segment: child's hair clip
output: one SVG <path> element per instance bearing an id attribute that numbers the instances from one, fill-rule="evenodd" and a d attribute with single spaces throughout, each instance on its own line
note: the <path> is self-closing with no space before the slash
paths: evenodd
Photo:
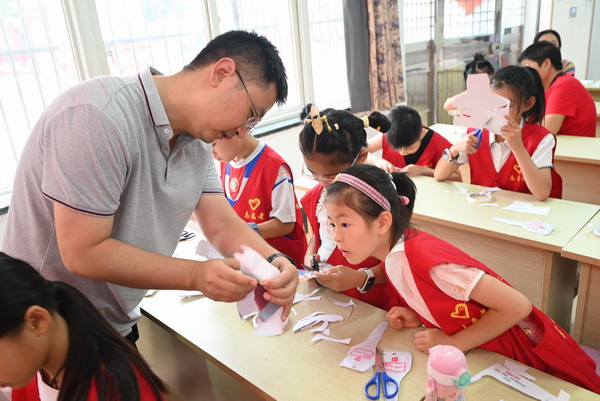
<path id="1" fill-rule="evenodd" d="M 405 206 L 409 204 L 410 202 L 409 198 L 401 195 L 402 196 L 399 196 L 400 201 L 402 206 Z"/>
<path id="2" fill-rule="evenodd" d="M 366 128 L 370 126 L 369 121 L 369 117 L 367 116 L 365 116 L 361 118 L 363 122 L 365 128 Z"/>
<path id="3" fill-rule="evenodd" d="M 328 131 L 331 132 L 332 130 L 331 131 L 331 126 L 329 124 L 327 116 L 325 115 L 326 116 L 322 116 L 321 118 L 325 123 Z"/>
<path id="4" fill-rule="evenodd" d="M 320 114 L 318 108 L 313 104 L 311 104 L 310 111 L 310 118 L 305 119 L 305 123 L 311 123 L 314 130 L 317 135 L 320 135 L 323 130 L 323 126 Z"/>

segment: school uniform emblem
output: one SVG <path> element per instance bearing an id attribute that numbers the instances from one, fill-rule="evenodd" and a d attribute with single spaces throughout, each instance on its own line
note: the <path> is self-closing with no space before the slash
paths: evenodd
<path id="1" fill-rule="evenodd" d="M 231 192 L 237 192 L 237 191 L 239 188 L 239 181 L 237 178 L 233 177 L 234 178 L 230 178 L 229 186 Z"/>

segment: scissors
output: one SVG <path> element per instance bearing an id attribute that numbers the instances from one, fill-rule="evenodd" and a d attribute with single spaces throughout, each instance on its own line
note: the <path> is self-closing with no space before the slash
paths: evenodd
<path id="1" fill-rule="evenodd" d="M 474 135 L 478 140 L 476 147 L 477 150 L 480 147 L 481 143 L 482 133 L 483 131 L 486 127 L 488 123 L 492 120 L 493 116 L 493 114 L 483 125 L 482 127 L 477 129 L 474 132 L 473 130 Z"/>
<path id="2" fill-rule="evenodd" d="M 383 359 L 383 352 L 378 346 L 376 349 L 376 373 L 367 383 L 365 387 L 365 393 L 368 398 L 372 400 L 376 400 L 380 398 L 381 388 L 383 388 L 384 399 L 391 399 L 397 395 L 399 388 L 398 382 L 386 374 Z M 370 387 L 375 386 L 376 395 L 370 395 Z M 388 384 L 393 384 L 393 392 L 388 392 Z"/>

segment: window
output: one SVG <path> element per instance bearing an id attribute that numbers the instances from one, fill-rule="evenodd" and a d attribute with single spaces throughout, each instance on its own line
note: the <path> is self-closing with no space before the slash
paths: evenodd
<path id="1" fill-rule="evenodd" d="M 0 195 L 9 192 L 18 160 L 30 132 L 43 110 L 59 93 L 78 81 L 78 76 L 66 26 L 61 3 L 56 1 L 48 2 L 13 0 L 0 1 L 0 89 L 0 172 Z"/>

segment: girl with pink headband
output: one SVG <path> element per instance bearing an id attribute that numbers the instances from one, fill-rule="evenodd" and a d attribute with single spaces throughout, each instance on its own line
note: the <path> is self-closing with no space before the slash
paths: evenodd
<path id="1" fill-rule="evenodd" d="M 384 270 L 389 282 L 404 303 L 390 309 L 386 317 L 390 326 L 397 330 L 407 327 L 426 327 L 415 334 L 414 345 L 424 353 L 438 344 L 452 345 L 464 351 L 474 348 L 481 348 L 493 351 L 600 394 L 600 377 L 596 374 L 594 362 L 565 331 L 538 309 L 522 294 L 513 288 L 501 277 L 486 266 L 450 244 L 427 233 L 416 230 L 410 224 L 416 192 L 414 183 L 403 173 L 387 173 L 376 167 L 368 165 L 357 165 L 347 169 L 328 187 L 325 205 L 336 246 L 351 264 L 371 256 L 384 261 Z"/>

